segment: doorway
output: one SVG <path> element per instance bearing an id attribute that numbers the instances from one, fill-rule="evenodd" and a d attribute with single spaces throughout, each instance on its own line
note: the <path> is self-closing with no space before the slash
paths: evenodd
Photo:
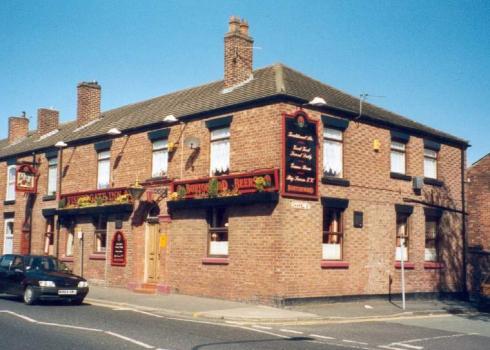
<path id="1" fill-rule="evenodd" d="M 158 270 L 160 258 L 159 249 L 159 244 L 160 226 L 158 222 L 146 222 L 145 247 L 145 283 L 156 283 L 158 280 Z"/>
<path id="2" fill-rule="evenodd" d="M 12 218 L 8 218 L 10 219 L 5 219 L 4 226 L 4 239 L 3 250 L 3 254 L 12 254 L 13 252 L 14 227 L 14 219 Z"/>

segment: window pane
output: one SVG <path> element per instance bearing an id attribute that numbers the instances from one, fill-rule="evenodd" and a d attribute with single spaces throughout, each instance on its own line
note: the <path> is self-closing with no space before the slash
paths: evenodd
<path id="1" fill-rule="evenodd" d="M 152 145 L 154 151 L 155 150 L 160 150 L 168 147 L 168 140 L 164 139 L 160 140 L 154 141 Z"/>
<path id="2" fill-rule="evenodd" d="M 211 140 L 215 140 L 217 139 L 230 137 L 230 129 L 228 128 L 222 128 L 220 129 L 216 129 L 211 131 Z"/>
<path id="3" fill-rule="evenodd" d="M 396 239 L 395 258 L 397 261 L 401 261 L 401 257 L 403 253 L 403 260 L 408 262 L 408 217 L 404 215 L 397 214 L 396 231 Z"/>
<path id="4" fill-rule="evenodd" d="M 57 167 L 55 164 L 54 166 L 50 165 L 48 169 L 48 185 L 47 194 L 50 195 L 56 193 L 57 189 Z"/>
<path id="5" fill-rule="evenodd" d="M 342 144 L 343 143 L 329 140 L 325 140 L 324 143 L 323 155 L 324 171 L 325 176 L 331 176 L 342 177 Z"/>
<path id="6" fill-rule="evenodd" d="M 152 167 L 152 177 L 162 177 L 167 175 L 168 161 L 168 152 L 166 149 L 162 149 L 153 152 Z"/>
<path id="7" fill-rule="evenodd" d="M 437 178 L 437 163 L 436 159 L 424 157 L 424 176 L 430 178 Z"/>
<path id="8" fill-rule="evenodd" d="M 398 142 L 394 141 L 392 141 L 391 144 L 391 148 L 396 150 L 405 151 L 405 149 L 406 145 L 403 143 Z"/>
<path id="9" fill-rule="evenodd" d="M 67 237 L 66 246 L 65 256 L 73 256 L 73 251 L 74 235 L 73 231 L 69 230 L 67 233 Z"/>
<path id="10" fill-rule="evenodd" d="M 328 128 L 324 128 L 324 138 L 326 138 L 338 140 L 342 140 L 342 131 L 340 130 Z"/>
<path id="11" fill-rule="evenodd" d="M 395 151 L 391 151 L 391 172 L 405 174 L 405 153 L 403 153 Z"/>
<path id="12" fill-rule="evenodd" d="M 106 151 L 104 151 L 98 152 L 98 159 L 100 160 L 105 159 L 109 159 L 110 157 L 110 150 Z"/>
<path id="13" fill-rule="evenodd" d="M 424 152 L 424 156 L 433 158 L 437 158 L 437 152 L 433 150 L 427 149 L 425 147 Z"/>
<path id="14" fill-rule="evenodd" d="M 57 164 L 57 158 L 55 157 L 53 158 L 49 158 L 48 161 L 48 165 L 51 166 L 56 166 Z"/>
<path id="15" fill-rule="evenodd" d="M 8 177 L 7 183 L 6 196 L 6 200 L 15 200 L 15 184 L 16 166 L 14 165 L 10 165 L 7 169 L 7 179 Z"/>
<path id="16" fill-rule="evenodd" d="M 109 158 L 104 160 L 99 160 L 98 165 L 98 180 L 97 187 L 98 189 L 102 189 L 109 188 L 110 178 L 110 162 Z"/>
<path id="17" fill-rule="evenodd" d="M 230 151 L 230 144 L 228 139 L 219 141 L 215 141 L 211 143 L 211 162 L 210 166 L 212 175 L 218 172 L 223 173 L 229 171 Z"/>

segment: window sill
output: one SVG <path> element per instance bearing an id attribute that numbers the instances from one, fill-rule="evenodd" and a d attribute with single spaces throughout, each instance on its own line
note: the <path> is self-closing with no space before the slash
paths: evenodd
<path id="1" fill-rule="evenodd" d="M 3 204 L 6 205 L 13 205 L 17 202 L 14 200 L 5 200 Z"/>
<path id="2" fill-rule="evenodd" d="M 224 257 L 220 258 L 216 257 L 207 257 L 202 259 L 202 263 L 204 264 L 211 265 L 227 265 L 229 264 L 229 260 L 228 257 Z"/>
<path id="3" fill-rule="evenodd" d="M 411 270 L 415 269 L 415 264 L 411 262 L 404 262 L 404 269 Z M 401 269 L 401 263 L 400 261 L 396 261 L 394 265 L 396 269 Z"/>
<path id="4" fill-rule="evenodd" d="M 407 181 L 411 181 L 412 179 L 412 177 L 408 175 L 400 173 L 392 172 L 390 172 L 390 177 L 393 179 L 395 179 Z"/>
<path id="5" fill-rule="evenodd" d="M 425 261 L 424 264 L 424 269 L 444 269 L 444 263 L 440 262 L 432 261 Z"/>
<path id="6" fill-rule="evenodd" d="M 74 262 L 74 258 L 73 256 L 69 256 L 67 257 L 61 257 L 59 260 L 62 262 Z"/>
<path id="7" fill-rule="evenodd" d="M 329 176 L 324 176 L 321 180 L 322 184 L 326 184 L 339 186 L 348 187 L 350 186 L 350 181 L 342 178 L 333 177 Z"/>
<path id="8" fill-rule="evenodd" d="M 349 262 L 345 261 L 324 260 L 323 260 L 321 262 L 321 268 L 328 269 L 348 269 L 349 267 Z"/>
<path id="9" fill-rule="evenodd" d="M 51 201 L 56 200 L 56 194 L 51 194 L 53 195 L 45 195 L 42 197 L 42 201 Z"/>
<path id="10" fill-rule="evenodd" d="M 431 185 L 439 187 L 442 187 L 444 184 L 444 182 L 440 180 L 437 179 L 424 177 L 424 184 Z"/>
<path id="11" fill-rule="evenodd" d="M 94 254 L 90 254 L 89 257 L 90 260 L 106 260 L 106 256 L 105 253 L 92 253 Z"/>

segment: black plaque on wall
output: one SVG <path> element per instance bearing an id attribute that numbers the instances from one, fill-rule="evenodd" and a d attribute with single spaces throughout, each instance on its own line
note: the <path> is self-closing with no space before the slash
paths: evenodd
<path id="1" fill-rule="evenodd" d="M 114 266 L 126 266 L 126 261 L 127 243 L 123 233 L 121 231 L 117 231 L 114 235 L 112 240 L 112 244 L 111 265 Z"/>
<path id="2" fill-rule="evenodd" d="M 282 196 L 289 197 L 311 199 L 318 199 L 318 121 L 310 119 L 306 112 L 302 110 L 298 110 L 293 114 L 283 114 L 283 148 L 282 161 L 283 165 L 282 174 Z"/>

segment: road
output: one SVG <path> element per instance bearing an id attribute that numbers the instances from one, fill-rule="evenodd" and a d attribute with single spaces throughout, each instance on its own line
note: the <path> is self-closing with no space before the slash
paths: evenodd
<path id="1" fill-rule="evenodd" d="M 488 349 L 490 340 L 490 319 L 489 314 L 424 316 L 359 322 L 329 322 L 310 324 L 258 324 L 246 325 L 173 317 L 127 308 L 112 308 L 86 304 L 78 306 L 55 303 L 27 306 L 14 298 L 0 295 L 0 349 L 110 349 L 212 350 L 217 349 L 320 349 L 343 350 L 351 349 L 402 350 L 457 350 Z"/>

